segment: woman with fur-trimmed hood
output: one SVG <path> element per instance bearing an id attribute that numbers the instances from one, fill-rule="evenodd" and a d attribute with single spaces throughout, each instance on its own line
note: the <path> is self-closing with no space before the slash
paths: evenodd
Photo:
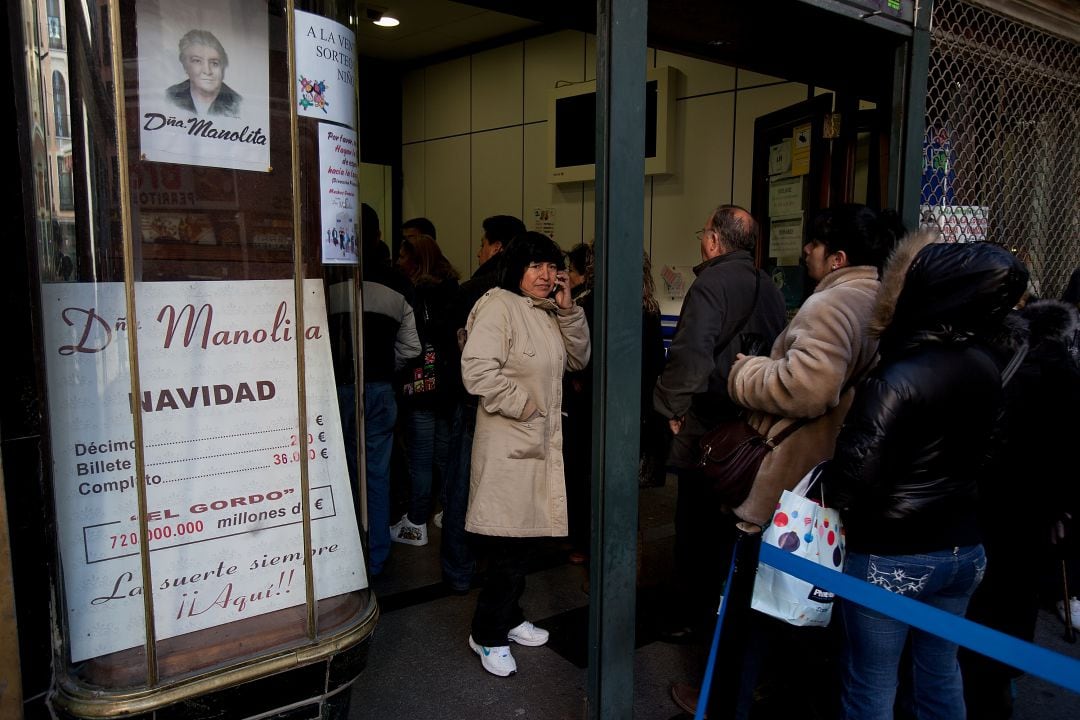
<path id="1" fill-rule="evenodd" d="M 872 329 L 879 337 L 879 363 L 860 384 L 822 482 L 845 523 L 847 551 L 845 574 L 962 616 L 986 566 L 977 513 L 978 486 L 1003 400 L 1000 366 L 989 344 L 1026 287 L 1028 271 L 1009 251 L 989 243 L 949 244 L 930 242 L 934 237 L 921 234 L 906 238 L 886 265 Z M 953 643 L 846 600 L 840 603 L 846 635 L 846 653 L 841 700 L 843 717 L 851 720 L 892 718 L 900 657 L 910 630 L 915 714 L 921 717 L 965 718 L 962 683 Z"/>

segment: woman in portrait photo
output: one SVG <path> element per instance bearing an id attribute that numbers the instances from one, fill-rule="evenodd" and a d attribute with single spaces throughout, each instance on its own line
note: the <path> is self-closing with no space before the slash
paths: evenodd
<path id="1" fill-rule="evenodd" d="M 192 29 L 179 40 L 179 59 L 188 79 L 166 88 L 166 99 L 180 109 L 200 115 L 239 117 L 242 97 L 224 82 L 225 71 L 228 66 L 228 55 L 219 40 L 208 30 Z"/>

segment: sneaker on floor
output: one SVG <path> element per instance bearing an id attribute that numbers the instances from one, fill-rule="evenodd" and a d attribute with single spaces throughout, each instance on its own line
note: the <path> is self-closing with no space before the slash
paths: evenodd
<path id="1" fill-rule="evenodd" d="M 416 546 L 425 546 L 428 542 L 427 525 L 416 525 L 410 522 L 406 513 L 397 524 L 390 526 L 391 541 Z"/>
<path id="2" fill-rule="evenodd" d="M 530 621 L 524 621 L 508 632 L 508 636 L 509 640 L 522 645 L 529 646 L 541 646 L 548 642 L 549 636 L 549 632 L 535 626 Z"/>
<path id="3" fill-rule="evenodd" d="M 434 525 L 438 528 L 442 529 L 443 511 L 439 511 L 439 512 L 435 514 L 433 519 Z"/>
<path id="4" fill-rule="evenodd" d="M 469 636 L 469 645 L 472 649 L 481 659 L 484 669 L 495 676 L 506 677 L 516 673 L 516 663 L 510 651 L 509 646 L 499 646 L 491 647 L 479 645 Z"/>
<path id="5" fill-rule="evenodd" d="M 1071 624 L 1074 629 L 1080 630 L 1080 600 L 1076 597 L 1071 597 L 1069 603 L 1071 618 Z M 1058 601 L 1057 606 L 1058 614 L 1063 623 L 1067 623 L 1065 606 L 1063 601 Z"/>

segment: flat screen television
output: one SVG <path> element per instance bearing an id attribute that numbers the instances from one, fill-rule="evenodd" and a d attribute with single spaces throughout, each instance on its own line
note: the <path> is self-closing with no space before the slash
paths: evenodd
<path id="1" fill-rule="evenodd" d="M 555 88 L 549 94 L 548 129 L 548 181 L 554 183 L 587 181 L 595 178 L 596 145 L 596 82 L 590 81 Z M 647 72 L 645 107 L 646 114 L 645 161 L 645 175 L 664 174 L 674 171 L 671 167 L 675 103 L 675 69 L 670 67 L 652 68 Z"/>

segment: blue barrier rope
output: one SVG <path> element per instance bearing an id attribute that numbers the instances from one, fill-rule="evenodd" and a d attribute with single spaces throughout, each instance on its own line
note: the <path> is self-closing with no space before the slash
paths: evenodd
<path id="1" fill-rule="evenodd" d="M 884 614 L 1028 673 L 1080 693 L 1080 660 L 1068 657 L 952 614 L 819 565 L 763 542 L 760 551 L 760 561 L 863 606 Z"/>

